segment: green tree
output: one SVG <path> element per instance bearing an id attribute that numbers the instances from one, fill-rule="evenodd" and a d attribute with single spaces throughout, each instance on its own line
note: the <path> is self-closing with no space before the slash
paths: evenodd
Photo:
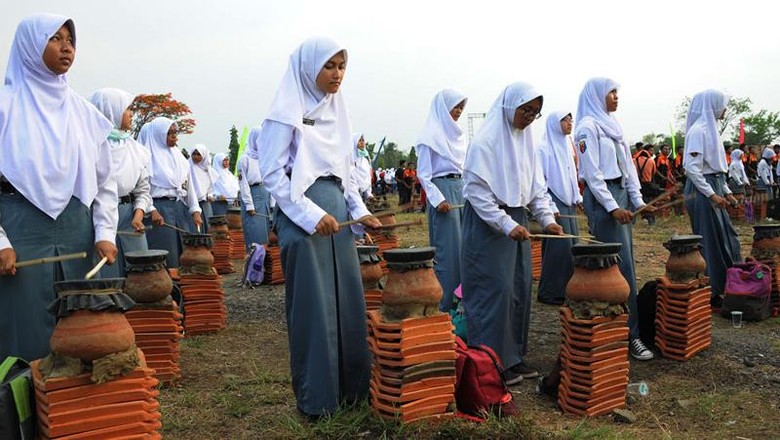
<path id="1" fill-rule="evenodd" d="M 377 161 L 377 166 L 382 168 L 395 167 L 397 166 L 400 160 L 406 160 L 406 155 L 402 151 L 398 150 L 397 145 L 395 142 L 390 141 L 385 143 L 381 153 L 379 153 L 379 157 Z"/>
<path id="2" fill-rule="evenodd" d="M 186 158 L 189 159 L 189 154 L 186 148 L 182 147 L 181 150 L 182 155 Z"/>
<path id="3" fill-rule="evenodd" d="M 722 137 L 726 132 L 731 133 L 736 130 L 738 134 L 738 123 L 740 119 L 750 114 L 752 102 L 750 98 L 729 97 L 729 101 L 727 107 L 725 116 L 722 120 L 718 120 L 719 129 L 719 133 Z M 686 96 L 677 108 L 675 116 L 677 121 L 678 131 L 681 127 L 684 131 L 689 106 L 692 98 Z"/>
<path id="4" fill-rule="evenodd" d="M 745 145 L 768 145 L 774 142 L 780 135 L 780 113 L 776 112 L 770 112 L 766 110 L 760 110 L 759 112 L 751 114 L 743 118 L 744 119 Z M 739 134 L 738 129 L 731 140 L 735 143 L 738 143 Z"/>
<path id="5" fill-rule="evenodd" d="M 228 148 L 229 152 L 229 169 L 231 173 L 235 174 L 235 171 L 238 157 L 237 157 L 240 146 L 238 139 L 238 133 L 237 129 L 234 124 L 230 130 L 230 139 Z"/>
<path id="6" fill-rule="evenodd" d="M 418 160 L 415 147 L 413 146 L 412 146 L 407 156 L 407 162 L 416 164 Z"/>

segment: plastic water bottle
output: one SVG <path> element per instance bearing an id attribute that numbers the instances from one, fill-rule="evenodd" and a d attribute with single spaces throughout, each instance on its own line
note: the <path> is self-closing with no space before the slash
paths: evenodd
<path id="1" fill-rule="evenodd" d="M 649 395 L 649 388 L 646 382 L 642 381 L 638 382 L 630 383 L 627 386 L 627 391 L 629 394 L 636 395 L 643 397 Z"/>

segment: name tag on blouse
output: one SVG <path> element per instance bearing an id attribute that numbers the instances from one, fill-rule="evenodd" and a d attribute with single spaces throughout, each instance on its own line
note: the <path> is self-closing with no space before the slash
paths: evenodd
<path id="1" fill-rule="evenodd" d="M 305 125 L 314 126 L 315 124 L 315 120 L 306 118 L 304 118 L 303 117 L 302 122 Z"/>

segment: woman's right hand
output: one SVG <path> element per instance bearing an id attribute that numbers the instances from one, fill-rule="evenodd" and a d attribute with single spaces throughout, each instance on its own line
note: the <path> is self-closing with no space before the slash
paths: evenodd
<path id="1" fill-rule="evenodd" d="M 446 213 L 450 211 L 452 209 L 450 204 L 446 201 L 442 201 L 436 208 L 438 212 L 442 213 Z"/>
<path id="2" fill-rule="evenodd" d="M 15 265 L 17 260 L 17 256 L 13 248 L 7 248 L 0 251 L 0 275 L 16 275 L 16 269 Z"/>
<path id="3" fill-rule="evenodd" d="M 247 214 L 250 216 L 255 216 L 256 213 L 255 210 L 247 210 Z"/>
<path id="4" fill-rule="evenodd" d="M 510 232 L 508 236 L 513 240 L 518 241 L 524 241 L 530 238 L 530 233 L 524 226 L 518 225 Z"/>
<path id="5" fill-rule="evenodd" d="M 621 224 L 630 224 L 633 220 L 633 213 L 625 209 L 618 208 L 611 212 L 611 216 Z"/>
<path id="6" fill-rule="evenodd" d="M 315 228 L 317 234 L 324 236 L 333 235 L 339 231 L 339 225 L 337 221 L 332 215 L 326 214 L 320 220 L 317 224 Z"/>

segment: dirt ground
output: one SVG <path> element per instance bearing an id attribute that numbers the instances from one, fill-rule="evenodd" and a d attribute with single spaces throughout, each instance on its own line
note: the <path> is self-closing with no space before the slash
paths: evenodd
<path id="1" fill-rule="evenodd" d="M 175 387 L 163 389 L 160 396 L 165 437 L 172 439 L 416 438 L 566 438 L 579 439 L 602 438 L 714 438 L 748 439 L 779 438 L 780 429 L 780 318 L 771 318 L 760 323 L 748 323 L 741 329 L 733 329 L 725 319 L 713 315 L 713 341 L 711 347 L 687 362 L 678 362 L 660 358 L 647 362 L 631 361 L 631 381 L 646 381 L 651 393 L 646 397 L 630 396 L 628 408 L 637 416 L 632 424 L 617 423 L 609 416 L 586 418 L 563 414 L 551 399 L 535 394 L 535 380 L 525 380 L 512 389 L 521 412 L 520 416 L 478 424 L 458 420 L 431 425 L 408 426 L 376 420 L 366 405 L 346 410 L 313 424 L 297 416 L 290 381 L 284 308 L 284 286 L 265 286 L 255 289 L 236 288 L 237 274 L 223 278 L 229 314 L 229 328 L 218 334 L 184 339 L 182 346 L 183 380 Z M 635 256 L 639 286 L 663 273 L 668 252 L 660 245 L 675 232 L 690 232 L 686 217 L 673 217 L 659 220 L 652 228 L 641 221 L 635 228 Z M 531 348 L 526 360 L 544 372 L 551 368 L 557 356 L 560 342 L 558 308 L 534 302 L 530 334 Z M 424 226 L 398 231 L 404 246 L 428 244 Z M 752 234 L 749 225 L 737 224 L 744 255 L 749 255 Z M 425 217 L 421 214 L 404 214 L 398 221 Z"/>

